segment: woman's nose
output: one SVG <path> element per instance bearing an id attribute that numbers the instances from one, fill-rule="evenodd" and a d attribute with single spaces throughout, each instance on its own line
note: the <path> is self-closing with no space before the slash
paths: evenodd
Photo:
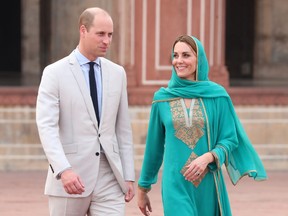
<path id="1" fill-rule="evenodd" d="M 177 60 L 178 63 L 182 63 L 183 62 L 183 58 L 182 57 L 178 57 Z"/>

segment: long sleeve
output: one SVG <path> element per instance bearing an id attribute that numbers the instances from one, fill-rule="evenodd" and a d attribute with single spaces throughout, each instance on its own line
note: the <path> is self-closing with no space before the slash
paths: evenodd
<path id="1" fill-rule="evenodd" d="M 161 120 L 161 112 L 159 109 L 160 102 L 152 104 L 148 129 L 147 137 L 146 142 L 146 146 L 142 168 L 138 184 L 141 187 L 149 189 L 151 188 L 151 184 L 155 184 L 157 182 L 158 174 L 160 168 L 163 160 L 164 149 L 165 139 L 165 129 L 163 124 Z"/>
<path id="2" fill-rule="evenodd" d="M 46 155 L 53 173 L 57 179 L 58 174 L 71 166 L 67 159 L 63 150 L 59 135 L 59 114 L 60 110 L 59 105 L 59 97 L 58 82 L 57 77 L 53 71 L 46 68 L 43 73 L 38 93 L 36 109 L 36 119 L 40 138 Z"/>

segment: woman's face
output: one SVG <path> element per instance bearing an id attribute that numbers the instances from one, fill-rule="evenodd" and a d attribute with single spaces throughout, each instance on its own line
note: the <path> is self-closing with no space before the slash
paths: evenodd
<path id="1" fill-rule="evenodd" d="M 188 45 L 184 42 L 177 42 L 174 47 L 174 57 L 172 61 L 172 65 L 173 65 L 175 69 L 177 74 L 180 78 L 194 81 L 195 79 L 197 63 L 197 59 L 195 51 Z"/>

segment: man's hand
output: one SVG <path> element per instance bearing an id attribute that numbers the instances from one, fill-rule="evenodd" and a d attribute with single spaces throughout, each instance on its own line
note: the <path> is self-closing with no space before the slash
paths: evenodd
<path id="1" fill-rule="evenodd" d="M 148 216 L 150 215 L 150 212 L 152 212 L 152 209 L 149 198 L 147 194 L 147 192 L 145 192 L 138 188 L 137 195 L 138 193 L 138 206 L 140 210 L 143 214 L 143 215 Z"/>
<path id="2" fill-rule="evenodd" d="M 126 202 L 130 202 L 133 198 L 135 194 L 135 191 L 134 182 L 130 181 L 126 181 L 126 183 L 128 190 L 126 194 L 125 195 L 125 200 Z"/>
<path id="3" fill-rule="evenodd" d="M 63 186 L 65 190 L 68 194 L 82 194 L 85 190 L 84 184 L 83 183 L 80 178 L 72 169 L 67 169 L 69 170 L 65 170 L 61 175 L 61 179 Z"/>

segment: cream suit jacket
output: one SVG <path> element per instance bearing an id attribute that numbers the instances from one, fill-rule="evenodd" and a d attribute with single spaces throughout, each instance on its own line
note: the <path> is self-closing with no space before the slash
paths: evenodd
<path id="1" fill-rule="evenodd" d="M 40 138 L 42 145 L 50 166 L 47 177 L 45 188 L 45 194 L 49 195 L 67 197 L 84 197 L 89 195 L 93 190 L 97 181 L 97 177 L 99 165 L 100 144 L 101 144 L 116 178 L 124 193 L 127 191 L 125 180 L 135 181 L 131 127 L 128 110 L 127 91 L 127 82 L 124 68 L 104 58 L 101 59 L 103 97 L 102 102 L 102 113 L 99 128 L 97 122 L 95 113 L 89 91 L 83 73 L 77 60 L 73 52 L 70 55 L 48 66 L 44 69 L 43 74 L 39 88 L 36 107 L 36 120 Z M 79 174 L 85 186 L 85 192 L 81 195 L 70 195 L 65 192 L 61 180 L 57 180 L 57 175 L 62 171 L 70 166 L 78 174 Z"/>

